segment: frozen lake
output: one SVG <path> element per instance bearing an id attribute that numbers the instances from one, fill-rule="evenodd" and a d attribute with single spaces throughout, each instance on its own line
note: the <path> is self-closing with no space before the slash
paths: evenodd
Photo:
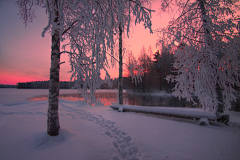
<path id="1" fill-rule="evenodd" d="M 201 104 L 198 102 L 197 97 L 194 97 L 194 99 L 197 104 L 195 105 L 194 106 L 192 102 L 189 102 L 185 100 L 180 100 L 172 95 L 168 93 L 163 92 L 147 94 L 129 94 L 125 91 L 123 96 L 124 98 L 124 104 L 129 105 L 150 106 L 154 106 L 175 107 L 200 108 L 201 108 Z M 18 92 L 21 92 L 21 94 L 27 94 L 28 96 L 28 101 L 40 101 L 47 100 L 48 98 L 48 90 L 46 89 L 3 89 L 8 93 L 12 93 L 12 95 L 18 94 Z M 97 90 L 96 95 L 97 99 L 98 99 L 102 102 L 104 106 L 108 106 L 112 104 L 117 102 L 117 90 Z M 73 89 L 61 89 L 60 92 L 60 99 L 62 99 L 72 101 L 76 101 L 83 100 L 83 99 L 79 94 L 78 96 L 77 90 Z M 233 108 L 231 109 L 234 111 L 239 111 L 240 113 L 240 100 L 238 97 L 237 102 L 232 103 Z"/>

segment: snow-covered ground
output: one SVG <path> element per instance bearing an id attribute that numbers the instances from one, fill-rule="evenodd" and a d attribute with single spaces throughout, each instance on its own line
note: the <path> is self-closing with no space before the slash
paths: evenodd
<path id="1" fill-rule="evenodd" d="M 127 111 L 138 112 L 149 114 L 161 114 L 170 116 L 174 117 L 181 117 L 199 119 L 202 117 L 204 117 L 214 121 L 216 118 L 215 114 L 207 112 L 200 108 L 192 108 L 174 107 L 159 107 L 143 106 L 125 105 L 114 104 L 109 107 L 112 108 L 121 112 L 123 111 Z"/>
<path id="2" fill-rule="evenodd" d="M 46 133 L 47 111 L 48 101 L 43 101 L 27 102 L 27 98 L 39 95 L 46 95 L 48 90 L 30 90 L 0 89 L 0 160 L 10 159 L 22 159 L 26 160 L 35 159 L 85 160 L 120 159 L 165 160 L 224 160 L 239 160 L 240 154 L 239 150 L 240 146 L 240 128 L 227 126 L 201 126 L 197 123 L 191 123 L 154 117 L 130 112 L 118 112 L 112 109 L 108 106 L 90 106 L 76 102 L 61 100 L 59 106 L 60 123 L 61 127 L 59 136 L 53 137 L 49 137 Z M 240 114 L 237 112 L 231 112 L 230 121 L 240 124 Z M 76 93 L 76 90 L 61 90 L 61 93 Z"/>

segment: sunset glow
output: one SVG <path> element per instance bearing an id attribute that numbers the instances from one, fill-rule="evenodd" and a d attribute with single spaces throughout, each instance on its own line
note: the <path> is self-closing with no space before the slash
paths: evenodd
<path id="1" fill-rule="evenodd" d="M 18 8 L 14 1 L 0 1 L 0 38 L 0 84 L 11 84 L 15 85 L 19 82 L 40 81 L 44 81 L 49 79 L 51 44 L 51 39 L 50 34 L 46 33 L 45 38 L 41 37 L 42 30 L 47 24 L 47 16 L 44 11 L 44 9 L 36 9 L 36 18 L 32 24 L 28 24 L 25 29 L 23 22 L 18 14 Z M 143 45 L 148 50 L 149 46 L 151 46 L 153 51 L 157 50 L 156 43 L 158 38 L 157 33 L 151 34 L 149 30 L 144 28 L 143 24 L 137 24 L 136 26 L 132 26 L 128 38 L 124 35 L 124 46 L 127 50 L 132 52 L 137 59 Z M 159 27 L 163 27 L 167 25 L 170 17 L 166 14 L 159 15 L 159 6 L 158 2 L 154 2 L 152 9 L 157 11 L 152 14 L 152 21 L 153 25 L 151 29 L 155 30 Z M 65 61 L 65 63 L 60 66 L 60 81 L 69 81 L 71 74 L 67 72 L 71 70 L 69 63 L 68 55 L 64 53 L 61 57 L 61 62 Z M 117 62 L 115 67 L 109 69 L 110 78 L 118 78 L 118 66 Z M 105 77 L 103 73 L 102 78 Z"/>

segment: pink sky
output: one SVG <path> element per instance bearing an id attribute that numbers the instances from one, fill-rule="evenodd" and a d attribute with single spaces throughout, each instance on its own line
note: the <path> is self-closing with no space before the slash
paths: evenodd
<path id="1" fill-rule="evenodd" d="M 8 0 L 3 1 L 1 0 L 0 3 L 0 63 L 0 84 L 16 84 L 19 82 L 48 80 L 49 78 L 50 63 L 51 45 L 51 41 L 50 34 L 46 34 L 44 38 L 41 37 L 42 30 L 46 26 L 47 22 L 47 16 L 44 9 L 36 9 L 36 14 L 37 18 L 33 20 L 33 24 L 30 24 L 25 28 L 23 21 L 19 19 L 17 6 L 14 0 L 6 1 Z M 143 24 L 137 24 L 139 25 L 131 27 L 129 39 L 126 36 L 124 39 L 127 49 L 132 51 L 137 58 L 144 45 L 147 51 L 150 45 L 152 48 L 153 52 L 157 50 L 156 43 L 158 38 L 156 33 L 150 35 L 149 29 L 144 29 Z M 170 17 L 166 14 L 162 14 L 160 18 L 159 9 L 160 6 L 157 0 L 152 6 L 152 9 L 157 11 L 152 14 L 153 31 L 159 27 L 163 27 L 167 25 Z M 67 55 L 61 56 L 61 61 L 65 61 L 67 63 L 62 64 L 60 70 L 60 81 L 69 81 L 71 74 L 66 72 L 70 71 L 70 67 Z M 112 79 L 118 77 L 118 65 L 114 68 L 109 70 Z"/>

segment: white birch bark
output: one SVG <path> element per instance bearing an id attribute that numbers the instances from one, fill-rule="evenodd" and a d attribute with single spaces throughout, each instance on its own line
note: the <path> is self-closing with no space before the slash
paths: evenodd
<path id="1" fill-rule="evenodd" d="M 54 136 L 58 135 L 60 126 L 59 123 L 58 109 L 59 89 L 59 80 L 60 60 L 60 29 L 56 28 L 53 28 L 52 42 L 51 53 L 51 62 L 50 75 L 49 94 L 49 100 L 48 112 L 47 117 L 48 115 L 47 124 L 47 132 L 50 136 Z M 58 21 L 59 19 L 59 14 L 57 8 L 58 8 L 57 1 L 58 0 L 55 0 L 55 5 L 56 9 L 54 9 L 54 13 L 56 17 L 55 16 L 54 22 L 57 24 L 55 25 L 59 25 Z"/>

